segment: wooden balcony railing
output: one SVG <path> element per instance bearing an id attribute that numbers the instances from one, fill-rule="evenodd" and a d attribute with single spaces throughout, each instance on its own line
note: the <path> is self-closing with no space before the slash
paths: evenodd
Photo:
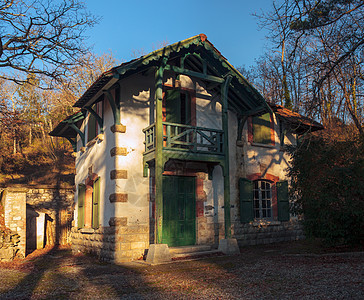
<path id="1" fill-rule="evenodd" d="M 163 122 L 163 150 L 179 151 L 196 153 L 207 154 L 222 155 L 224 154 L 223 137 L 224 132 L 222 130 L 179 124 Z M 152 124 L 143 130 L 145 137 L 145 154 L 154 151 L 155 147 L 155 124 Z"/>

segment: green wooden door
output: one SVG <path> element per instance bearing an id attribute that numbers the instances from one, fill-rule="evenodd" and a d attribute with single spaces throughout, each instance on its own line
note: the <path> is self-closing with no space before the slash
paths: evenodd
<path id="1" fill-rule="evenodd" d="M 195 221 L 196 223 L 195 216 L 196 216 L 195 209 L 196 206 L 195 201 L 195 177 L 163 176 L 163 224 L 162 243 L 168 244 L 170 246 L 177 246 L 194 245 L 196 240 Z"/>

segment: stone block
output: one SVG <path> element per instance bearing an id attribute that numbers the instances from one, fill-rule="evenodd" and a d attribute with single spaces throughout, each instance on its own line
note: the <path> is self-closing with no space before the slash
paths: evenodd
<path id="1" fill-rule="evenodd" d="M 152 264 L 156 264 L 163 263 L 171 261 L 171 257 L 168 246 L 167 244 L 150 244 L 149 247 L 148 253 L 147 255 L 146 262 Z"/>
<path id="2" fill-rule="evenodd" d="M 126 131 L 126 126 L 124 125 L 119 124 L 121 125 L 119 125 L 115 124 L 111 126 L 110 129 L 113 133 L 117 132 L 121 133 L 125 133 Z"/>
<path id="3" fill-rule="evenodd" d="M 114 193 L 109 196 L 109 199 L 111 203 L 120 202 L 124 203 L 128 201 L 128 194 L 126 193 Z"/>
<path id="4" fill-rule="evenodd" d="M 221 239 L 219 243 L 218 250 L 219 251 L 225 254 L 230 255 L 236 254 L 240 254 L 240 250 L 236 239 L 231 239 Z"/>
<path id="5" fill-rule="evenodd" d="M 127 179 L 128 177 L 127 170 L 112 170 L 110 173 L 110 178 L 111 180 L 120 179 Z"/>
<path id="6" fill-rule="evenodd" d="M 143 251 L 146 247 L 146 244 L 143 242 L 131 242 L 130 247 L 131 250 L 136 249 L 143 249 Z"/>
<path id="7" fill-rule="evenodd" d="M 115 147 L 111 149 L 110 152 L 111 157 L 113 157 L 117 155 L 121 156 L 125 156 L 129 153 L 128 152 L 127 148 L 123 147 Z"/>
<path id="8" fill-rule="evenodd" d="M 126 226 L 127 224 L 127 217 L 111 217 L 109 220 L 109 226 L 113 227 L 118 226 Z M 111 232 L 107 234 L 113 234 L 115 231 Z"/>

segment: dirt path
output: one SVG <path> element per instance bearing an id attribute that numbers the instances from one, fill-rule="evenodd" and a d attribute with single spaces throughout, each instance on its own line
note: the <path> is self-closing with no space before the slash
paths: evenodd
<path id="1" fill-rule="evenodd" d="M 311 249 L 298 243 L 287 243 L 278 245 L 249 247 L 243 249 L 241 255 L 210 258 L 196 261 L 185 261 L 155 266 L 148 266 L 138 263 L 132 263 L 121 266 L 97 262 L 94 258 L 86 256 L 72 256 L 69 250 L 41 251 L 30 256 L 24 261 L 0 264 L 0 299 L 364 299 L 364 253 L 326 254 L 314 254 Z"/>

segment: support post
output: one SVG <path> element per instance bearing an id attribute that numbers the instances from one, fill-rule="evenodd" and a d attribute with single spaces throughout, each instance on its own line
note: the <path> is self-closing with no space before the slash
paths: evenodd
<path id="1" fill-rule="evenodd" d="M 229 146 L 228 123 L 228 93 L 229 87 L 232 77 L 231 75 L 228 75 L 221 87 L 222 106 L 222 123 L 224 134 L 224 149 L 225 161 L 223 166 L 224 186 L 224 207 L 225 239 L 231 238 L 231 228 L 230 205 L 230 189 L 229 166 Z"/>
<path id="2" fill-rule="evenodd" d="M 94 116 L 98 123 L 102 134 L 103 132 L 103 120 L 91 107 L 87 106 L 84 108 L 88 111 Z"/>
<path id="3" fill-rule="evenodd" d="M 156 110 L 155 131 L 155 179 L 156 193 L 155 197 L 156 207 L 156 243 L 161 244 L 162 242 L 163 215 L 163 173 L 164 169 L 163 154 L 163 135 L 162 112 L 163 90 L 163 75 L 164 71 L 168 58 L 164 57 L 160 66 L 156 71 L 155 76 L 155 106 Z"/>
<path id="4" fill-rule="evenodd" d="M 75 130 L 80 137 L 82 141 L 83 146 L 85 147 L 85 135 L 74 123 L 70 123 L 69 126 Z"/>

